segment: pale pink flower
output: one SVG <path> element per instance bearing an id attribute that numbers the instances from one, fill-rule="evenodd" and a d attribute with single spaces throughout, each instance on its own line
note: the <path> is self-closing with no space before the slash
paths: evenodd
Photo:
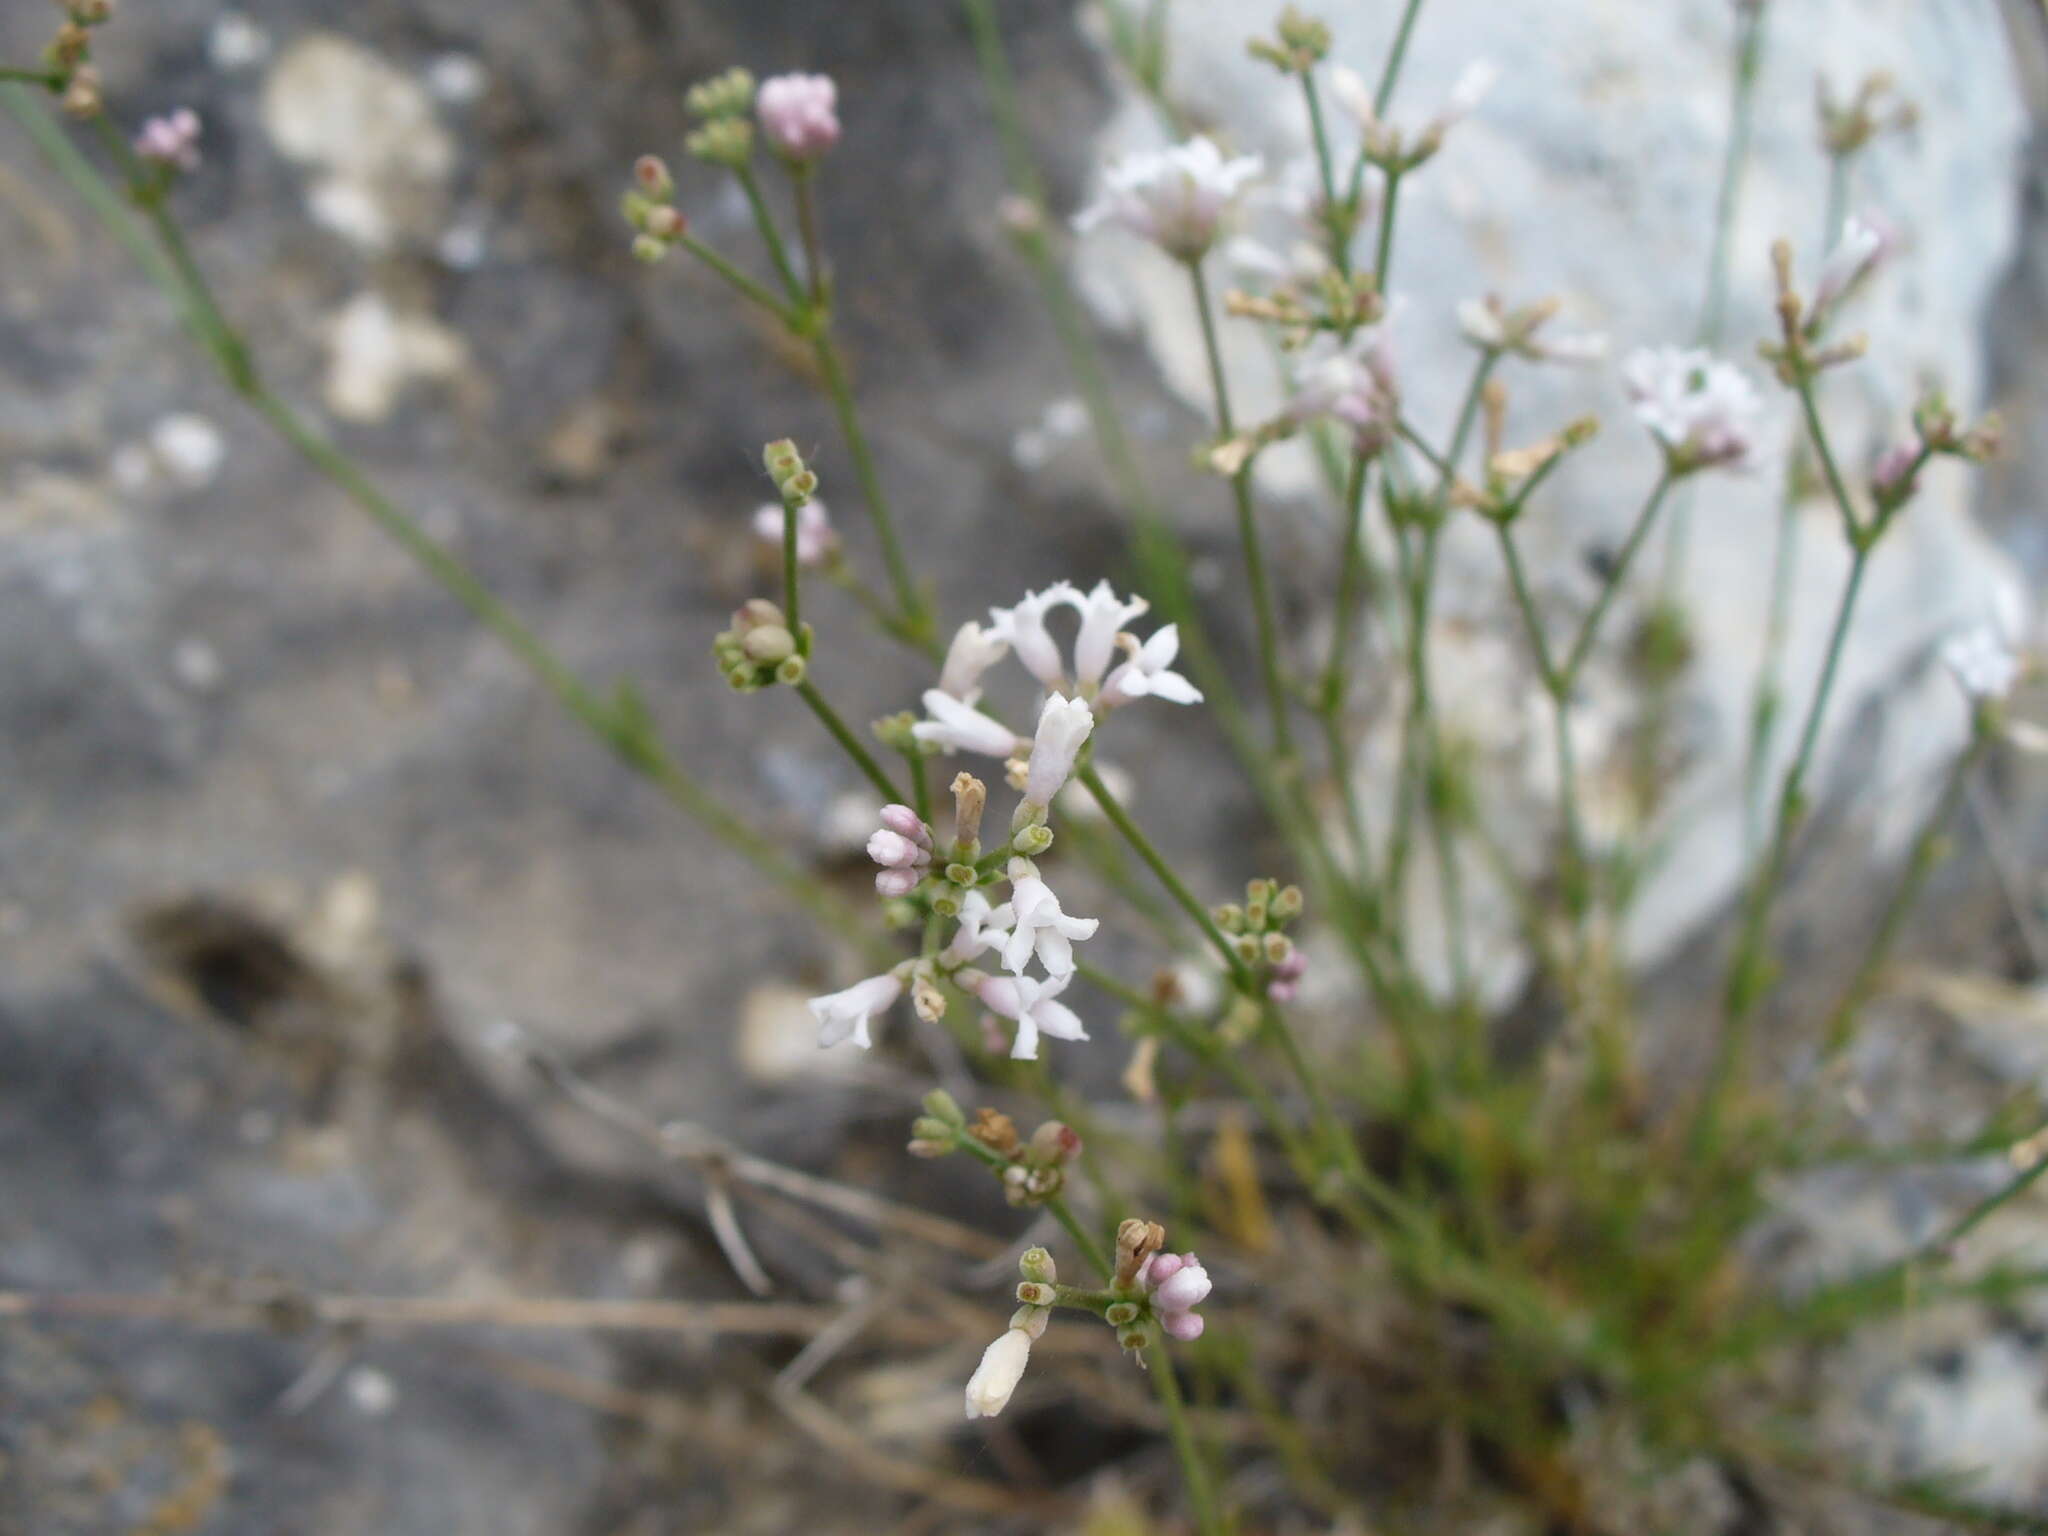
<path id="1" fill-rule="evenodd" d="M 1067 687 L 1063 657 L 1046 624 L 1046 617 L 1055 606 L 1082 606 L 1081 594 L 1068 582 L 1060 581 L 1040 592 L 1027 592 L 1021 601 L 1009 609 L 992 608 L 989 635 L 1007 643 L 1015 652 L 1020 663 L 1049 691 L 1064 692 Z"/>
<path id="2" fill-rule="evenodd" d="M 1194 1254 L 1157 1253 L 1147 1260 L 1139 1275 L 1140 1284 L 1148 1294 L 1155 1312 L 1168 1335 L 1185 1342 L 1198 1338 L 1204 1330 L 1204 1321 L 1192 1310 L 1210 1295 L 1213 1283 Z"/>
<path id="3" fill-rule="evenodd" d="M 2019 681 L 2022 670 L 2020 659 L 1992 625 L 1982 623 L 1951 637 L 1942 647 L 1941 658 L 1967 696 L 1975 701 L 2003 701 Z"/>
<path id="4" fill-rule="evenodd" d="M 799 567 L 814 568 L 825 563 L 838 550 L 840 542 L 823 501 L 812 499 L 796 512 L 796 554 Z M 753 530 L 761 540 L 780 552 L 783 543 L 785 511 L 780 503 L 770 503 L 759 508 L 753 516 Z"/>
<path id="5" fill-rule="evenodd" d="M 1150 604 L 1143 598 L 1118 599 L 1108 581 L 1100 581 L 1089 593 L 1072 601 L 1080 615 L 1081 623 L 1074 647 L 1074 676 L 1077 687 L 1084 693 L 1091 693 L 1098 687 L 1115 655 L 1117 638 L 1126 625 L 1148 612 Z"/>
<path id="6" fill-rule="evenodd" d="M 884 806 L 880 814 L 881 827 L 870 836 L 866 845 L 867 854 L 880 868 L 876 877 L 876 890 L 884 897 L 907 896 L 922 880 L 932 860 L 932 839 L 930 831 L 911 808 L 900 804 Z"/>
<path id="7" fill-rule="evenodd" d="M 1639 349 L 1624 364 L 1624 379 L 1638 419 L 1659 440 L 1676 471 L 1722 466 L 1740 470 L 1753 467 L 1763 402 L 1742 371 L 1701 349 Z"/>
<path id="8" fill-rule="evenodd" d="M 179 108 L 165 115 L 147 119 L 134 142 L 134 150 L 141 158 L 166 167 L 188 173 L 197 169 L 202 160 L 198 145 L 202 125 L 196 113 L 189 108 Z"/>
<path id="9" fill-rule="evenodd" d="M 1008 903 L 993 907 L 985 894 L 979 890 L 971 890 L 963 898 L 955 935 L 939 957 L 945 967 L 959 967 L 1008 942 L 1013 924 L 1012 906 Z"/>
<path id="10" fill-rule="evenodd" d="M 1297 425 L 1321 416 L 1349 425 L 1360 452 L 1376 453 L 1393 438 L 1399 413 L 1399 391 L 1388 323 L 1384 322 L 1356 330 L 1348 339 L 1320 331 L 1295 356 L 1293 368 L 1294 387 L 1282 414 Z"/>
<path id="11" fill-rule="evenodd" d="M 816 160 L 835 146 L 842 132 L 836 114 L 836 84 L 825 75 L 794 73 L 772 77 L 761 82 L 756 99 L 756 112 L 766 138 L 781 154 L 794 161 Z"/>
<path id="12" fill-rule="evenodd" d="M 1853 216 L 1846 221 L 1839 241 L 1823 262 L 1815 284 L 1806 328 L 1817 335 L 1832 316 L 1832 311 L 1855 292 L 1887 257 L 1895 242 L 1888 227 L 1876 218 Z"/>
<path id="13" fill-rule="evenodd" d="M 1129 154 L 1105 168 L 1100 196 L 1075 219 L 1076 227 L 1084 232 L 1105 224 L 1116 225 L 1163 248 L 1168 254 L 1189 262 L 1201 258 L 1215 241 L 1223 221 L 1248 184 L 1262 172 L 1262 162 L 1257 156 L 1226 159 L 1210 139 L 1199 136 L 1164 150 Z"/>
<path id="14" fill-rule="evenodd" d="M 1084 1041 L 1089 1038 L 1077 1014 L 1056 999 L 1072 981 L 1072 973 L 1041 980 L 1023 976 L 993 976 L 977 971 L 964 971 L 955 977 L 956 982 L 975 996 L 993 1015 L 1014 1021 L 1017 1026 L 1010 1053 L 1013 1059 L 1036 1060 L 1040 1034 L 1061 1040 Z"/>

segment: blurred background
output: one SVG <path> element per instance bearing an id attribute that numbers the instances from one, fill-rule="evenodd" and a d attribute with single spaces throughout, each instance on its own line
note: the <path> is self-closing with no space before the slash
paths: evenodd
<path id="1" fill-rule="evenodd" d="M 507 1039 L 530 1039 L 643 1112 L 1008 1233 L 1023 1227 L 958 1170 L 902 1166 L 901 1130 L 924 1073 L 913 1057 L 819 1055 L 802 997 L 855 975 L 825 937 L 567 719 L 515 660 L 238 402 L 12 118 L 0 118 L 0 1291 L 272 1301 L 253 1319 L 0 1317 L 0 1532 L 400 1535 L 1114 1529 L 1117 1491 L 1161 1484 L 1160 1445 L 1113 1412 L 1068 1408 L 962 1437 L 958 1387 L 983 1339 L 943 1318 L 831 1393 L 767 1392 L 829 1308 L 858 1313 L 827 1239 L 801 1221 L 749 1221 L 751 1244 L 800 1317 L 772 1338 L 720 1334 L 709 1305 L 748 1294 L 706 1221 L 707 1184 L 522 1069 Z M 729 65 L 831 72 L 847 130 L 822 189 L 845 341 L 916 563 L 957 619 L 1030 586 L 1124 570 L 1123 533 L 1030 277 L 1001 229 L 1002 165 L 965 28 L 932 1 L 364 0 L 350 7 L 136 0 L 96 48 L 119 121 L 189 105 L 204 118 L 204 166 L 174 194 L 199 259 L 277 391 L 309 412 L 587 678 L 634 680 L 681 758 L 792 852 L 859 890 L 866 807 L 852 772 L 786 697 L 734 698 L 708 661 L 709 638 L 766 577 L 748 518 L 763 498 L 758 445 L 789 435 L 846 485 L 828 411 L 795 359 L 697 269 L 635 264 L 615 204 L 636 153 L 669 154 L 697 233 L 746 255 L 746 208 L 682 155 L 684 86 Z M 1729 350 L 1743 357 L 1768 311 L 1763 242 L 1819 227 L 1812 77 L 1890 67 L 1925 126 L 1873 174 L 1918 222 L 1890 331 L 1966 400 L 2002 410 L 2012 450 L 1994 475 L 1945 489 L 1880 602 L 1836 787 L 1888 788 L 1960 719 L 1928 667 L 1940 631 L 2044 573 L 2048 23 L 2032 0 L 1942 5 L 1779 0 Z M 1551 292 L 1624 345 L 1677 337 L 1699 291 L 1710 191 L 1726 122 L 1726 0 L 1685 0 L 1646 18 L 1587 0 L 1503 7 L 1443 0 L 1417 38 L 1418 114 L 1481 45 L 1509 66 L 1503 118 L 1464 147 L 1406 233 L 1426 312 L 1483 285 Z M 1899 1123 L 1920 1126 L 2048 1080 L 2048 1004 L 2034 988 L 2047 820 L 2038 782 L 2012 763 L 1986 782 L 1912 941 L 1923 982 L 1887 1003 L 1869 1065 Z M 1991 1468 L 1989 1491 L 2048 1513 L 2048 1313 L 1988 1312 L 1969 1326 L 1875 1346 L 1833 1386 L 1856 1443 L 1906 1469 L 1958 1459 Z M 1142 450 L 1204 569 L 1230 570 L 1227 502 L 1187 470 L 1192 355 L 1114 246 L 1077 258 Z M 1148 131 L 1086 5 L 1000 6 L 1028 125 L 1062 211 L 1083 199 L 1098 159 Z M 1714 922 L 1733 885 L 1711 807 L 1728 759 L 1714 726 L 1750 672 L 1698 680 L 1688 781 L 1705 807 L 1640 948 L 1658 961 L 1646 1012 L 1676 1021 L 1710 1002 Z M 1118 758 L 1145 767 L 1148 824 L 1218 887 L 1262 871 L 1256 817 L 1201 721 L 1134 714 Z M 300 1295 L 703 1301 L 702 1327 L 289 1327 Z M 1845 792 L 1797 891 L 1794 967 L 1818 985 L 1874 904 L 1868 851 L 1888 846 L 1882 809 Z M 1189 1 L 1173 23 L 1183 89 L 1215 128 L 1282 160 L 1288 136 L 1234 71 L 1268 5 Z M 1793 1193 L 1786 1262 L 1886 1251 L 1924 1230 L 1929 1191 L 1902 1173 Z M 850 720 L 904 708 L 923 681 L 880 644 L 831 656 L 832 693 Z M 1585 481 L 1544 558 L 1566 582 L 1632 493 Z M 1710 553 L 1690 597 L 1708 634 L 1749 633 L 1756 592 Z M 1272 485 L 1301 573 L 1282 582 L 1296 623 L 1314 626 L 1321 523 Z M 56 12 L 25 0 L 0 14 L 0 63 L 33 60 Z M 1378 56 L 1391 19 L 1331 14 L 1356 60 Z M 1107 1089 L 1123 1061 L 1108 1050 L 1062 1063 Z M 1225 650 L 1244 656 L 1242 604 L 1217 599 Z M 1484 587 L 1451 614 L 1482 652 Z M 1150 958 L 1136 935 L 1105 946 L 1134 973 Z M 1700 508 L 1710 551 L 1744 538 Z M 858 519 L 841 519 L 856 563 L 875 559 Z M 856 617 L 823 597 L 821 629 Z"/>

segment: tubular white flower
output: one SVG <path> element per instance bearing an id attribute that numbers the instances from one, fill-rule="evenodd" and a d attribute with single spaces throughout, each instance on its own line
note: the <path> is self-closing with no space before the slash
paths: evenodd
<path id="1" fill-rule="evenodd" d="M 1024 747 L 1023 740 L 998 721 L 935 687 L 925 692 L 921 700 L 932 719 L 915 723 L 911 730 L 916 740 L 933 744 L 946 751 L 966 751 L 1003 759 L 1013 756 Z"/>
<path id="2" fill-rule="evenodd" d="M 1032 820 L 1028 807 L 1043 811 L 1071 775 L 1080 750 L 1094 728 L 1094 712 L 1084 699 L 1068 699 L 1056 694 L 1048 696 L 1042 709 L 1031 749 L 1020 813 L 1021 820 Z"/>
<path id="3" fill-rule="evenodd" d="M 1139 596 L 1124 600 L 1117 598 L 1108 581 L 1103 580 L 1075 604 L 1082 620 L 1074 648 L 1074 675 L 1077 686 L 1085 693 L 1092 693 L 1101 682 L 1116 650 L 1116 638 L 1126 625 L 1149 611 L 1149 602 Z"/>
<path id="4" fill-rule="evenodd" d="M 1101 714 L 1139 697 L 1154 697 L 1180 704 L 1200 703 L 1203 696 L 1186 677 L 1170 669 L 1179 652 L 1177 624 L 1166 624 L 1135 649 L 1130 659 L 1113 671 L 1095 701 L 1096 714 Z"/>
<path id="5" fill-rule="evenodd" d="M 1030 1335 L 1022 1329 L 1010 1328 L 988 1346 L 965 1388 L 965 1416 L 969 1419 L 997 1416 L 1007 1405 L 1027 1367 L 1032 1341 Z"/>
<path id="6" fill-rule="evenodd" d="M 1019 660 L 1046 689 L 1057 692 L 1067 690 L 1063 658 L 1046 625 L 1046 616 L 1054 607 L 1065 605 L 1079 608 L 1083 604 L 1079 593 L 1069 582 L 1061 581 L 1041 592 L 1028 592 L 1019 603 L 1008 609 L 991 608 L 990 637 L 1004 642 L 1014 649 Z"/>
<path id="7" fill-rule="evenodd" d="M 1013 881 L 1009 906 L 1014 926 L 1004 945 L 1001 959 L 1005 969 L 1020 976 L 1035 954 L 1049 977 L 1063 981 L 1075 972 L 1071 943 L 1093 938 L 1100 920 L 1070 917 L 1064 914 L 1057 896 L 1042 879 L 1028 875 Z"/>
<path id="8" fill-rule="evenodd" d="M 995 626 L 985 631 L 977 622 L 967 621 L 957 630 L 946 655 L 937 685 L 939 691 L 972 706 L 981 695 L 980 680 L 988 669 L 1003 659 L 1010 649 L 1009 643 Z"/>
<path id="9" fill-rule="evenodd" d="M 875 1015 L 886 1012 L 902 995 L 905 983 L 892 971 L 861 981 L 842 991 L 808 999 L 808 1006 L 819 1026 L 820 1048 L 829 1048 L 850 1039 L 863 1050 L 871 1047 L 870 1022 Z"/>
<path id="10" fill-rule="evenodd" d="M 1675 471 L 1724 465 L 1739 470 L 1752 467 L 1763 403 L 1745 374 L 1701 349 L 1639 349 L 1624 364 L 1624 378 L 1638 420 L 1660 440 Z"/>
<path id="11" fill-rule="evenodd" d="M 1264 164 L 1255 156 L 1226 159 L 1210 139 L 1199 136 L 1165 150 L 1130 154 L 1106 167 L 1099 197 L 1075 219 L 1076 228 L 1083 231 L 1111 223 L 1156 244 L 1172 256 L 1191 261 L 1203 255 L 1215 241 L 1223 219 L 1249 183 L 1261 173 Z"/>
<path id="12" fill-rule="evenodd" d="M 963 899 L 955 935 L 939 957 L 941 964 L 949 968 L 964 965 L 1008 941 L 1014 921 L 1012 906 L 1008 903 L 993 907 L 983 892 L 972 889 Z"/>
<path id="13" fill-rule="evenodd" d="M 1036 1060 L 1040 1033 L 1058 1039 L 1083 1042 L 1089 1038 L 1077 1014 L 1055 999 L 1071 983 L 1071 974 L 1040 980 L 1022 976 L 994 976 L 969 970 L 954 979 L 973 994 L 993 1015 L 1015 1021 L 1017 1028 L 1010 1055 L 1015 1059 Z"/>
<path id="14" fill-rule="evenodd" d="M 1812 294 L 1808 328 L 1817 333 L 1824 325 L 1834 307 L 1857 289 L 1888 253 L 1891 242 L 1884 226 L 1869 217 L 1852 216 L 1845 222 L 1840 240 L 1824 260 Z"/>
<path id="15" fill-rule="evenodd" d="M 2021 660 L 1990 624 L 1981 624 L 1953 636 L 1941 647 L 1941 658 L 1967 696 L 1974 701 L 2004 701 L 2017 684 L 2022 670 Z"/>

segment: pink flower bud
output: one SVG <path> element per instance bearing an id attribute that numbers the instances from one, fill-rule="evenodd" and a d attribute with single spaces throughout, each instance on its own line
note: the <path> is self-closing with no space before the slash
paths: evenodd
<path id="1" fill-rule="evenodd" d="M 1199 1315 L 1190 1311 L 1169 1313 L 1161 1317 L 1161 1326 L 1168 1335 L 1182 1342 L 1191 1342 L 1201 1336 L 1205 1327 L 1205 1320 Z"/>
<path id="2" fill-rule="evenodd" d="M 898 898 L 907 896 L 916 889 L 923 876 L 923 871 L 915 868 L 886 868 L 879 871 L 875 878 L 875 887 L 878 894 L 885 898 Z"/>
<path id="3" fill-rule="evenodd" d="M 1200 1304 L 1210 1293 L 1212 1284 L 1203 1267 L 1190 1254 L 1182 1257 L 1181 1266 L 1153 1289 L 1154 1306 L 1163 1312 L 1185 1312 Z"/>
<path id="4" fill-rule="evenodd" d="M 932 847 L 932 837 L 929 829 L 912 808 L 901 804 L 888 804 L 880 810 L 879 819 L 883 827 L 927 850 Z"/>

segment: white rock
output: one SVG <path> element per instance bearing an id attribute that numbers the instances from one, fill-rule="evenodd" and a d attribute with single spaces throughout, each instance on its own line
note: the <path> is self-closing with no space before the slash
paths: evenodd
<path id="1" fill-rule="evenodd" d="M 332 318 L 327 327 L 328 367 L 324 393 L 327 405 L 337 416 L 356 421 L 377 421 L 388 417 L 406 386 L 415 381 L 454 378 L 467 364 L 467 350 L 460 336 L 426 316 L 397 314 L 377 293 L 361 293 Z"/>
<path id="2" fill-rule="evenodd" d="M 219 15 L 208 35 L 208 52 L 213 65 L 224 72 L 233 72 L 252 67 L 269 56 L 271 45 L 267 32 L 243 13 L 230 11 Z"/>
<path id="3" fill-rule="evenodd" d="M 309 167 L 316 176 L 307 196 L 313 216 L 366 251 L 384 250 L 402 235 L 430 240 L 455 158 L 453 143 L 439 122 L 427 89 L 365 48 L 337 37 L 319 33 L 294 44 L 272 67 L 264 83 L 263 116 L 265 128 L 282 154 Z"/>
<path id="4" fill-rule="evenodd" d="M 225 457 L 226 445 L 220 430 L 207 418 L 192 413 L 175 413 L 161 418 L 150 431 L 150 445 L 158 462 L 173 481 L 183 489 L 198 489 L 214 479 Z"/>

